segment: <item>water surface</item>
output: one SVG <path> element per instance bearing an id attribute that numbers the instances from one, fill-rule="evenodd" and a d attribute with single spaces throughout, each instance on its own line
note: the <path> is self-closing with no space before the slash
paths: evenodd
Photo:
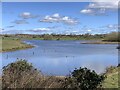
<path id="1" fill-rule="evenodd" d="M 9 52 L 2 53 L 2 66 L 4 66 L 8 64 L 17 60 L 17 58 L 20 59 L 24 59 L 28 60 L 28 62 L 32 63 L 34 67 L 35 67 L 42 71 L 43 74 L 50 75 L 65 75 L 69 74 L 70 71 L 74 70 L 74 68 L 85 67 L 95 70 L 98 73 L 104 72 L 105 68 L 111 65 L 117 65 L 118 63 L 118 50 L 116 49 L 117 45 L 115 44 L 82 44 L 80 43 L 85 41 L 58 41 L 40 40 L 27 40 L 24 42 L 35 45 L 35 47 L 30 49 L 21 50 Z"/>

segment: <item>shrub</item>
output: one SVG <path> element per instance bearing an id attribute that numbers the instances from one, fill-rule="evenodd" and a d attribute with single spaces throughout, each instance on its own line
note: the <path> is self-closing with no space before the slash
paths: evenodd
<path id="1" fill-rule="evenodd" d="M 99 86 L 101 86 L 101 82 L 105 79 L 105 76 L 103 75 L 99 75 L 96 73 L 94 72 L 96 71 L 90 71 L 89 69 L 85 68 L 78 68 L 80 69 L 76 69 L 66 78 L 65 82 L 65 86 L 63 87 L 68 88 L 72 88 L 84 90 L 91 90 L 95 89 Z"/>
<path id="2" fill-rule="evenodd" d="M 11 87 L 9 86 L 12 85 L 14 83 L 15 84 L 15 82 L 19 82 L 20 79 L 24 74 L 29 72 L 29 73 L 34 71 L 35 70 L 31 64 L 27 63 L 27 61 L 23 60 L 19 60 L 21 61 L 18 61 L 14 63 L 8 64 L 7 66 L 3 67 L 3 71 L 2 80 L 3 88 Z M 18 86 L 16 85 L 18 84 L 15 85 L 14 86 L 14 87 Z"/>
<path id="3" fill-rule="evenodd" d="M 29 63 L 25 60 L 20 60 L 3 67 L 2 83 L 2 88 L 6 90 L 8 88 L 57 88 L 62 87 L 62 79 L 58 78 L 54 76 L 46 76 L 42 75 L 42 73 L 33 67 L 32 64 Z"/>

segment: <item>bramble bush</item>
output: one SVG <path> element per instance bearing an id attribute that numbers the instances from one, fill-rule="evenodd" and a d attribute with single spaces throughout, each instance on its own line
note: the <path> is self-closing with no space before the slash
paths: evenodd
<path id="1" fill-rule="evenodd" d="M 104 73 L 103 75 L 99 75 L 94 71 L 92 71 L 86 68 L 82 68 L 80 67 L 79 69 L 75 69 L 66 79 L 65 82 L 65 86 L 63 87 L 68 88 L 72 88 L 84 90 L 91 90 L 95 89 L 102 86 L 101 85 L 102 82 L 105 78 Z"/>
<path id="2" fill-rule="evenodd" d="M 3 67 L 2 78 L 2 89 L 5 90 L 9 88 L 24 88 L 22 89 L 27 88 L 58 88 L 62 87 L 61 84 L 62 86 L 62 82 L 63 80 L 58 77 L 52 76 L 45 76 L 38 70 L 32 66 L 33 65 L 29 63 L 25 60 L 19 60 L 13 63 L 8 64 L 7 66 Z"/>

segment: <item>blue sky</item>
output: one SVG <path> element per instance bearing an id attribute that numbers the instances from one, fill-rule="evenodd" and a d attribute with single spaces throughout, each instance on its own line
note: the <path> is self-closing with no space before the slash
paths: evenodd
<path id="1" fill-rule="evenodd" d="M 53 33 L 58 34 L 80 34 L 89 33 L 93 34 L 108 33 L 113 31 L 117 31 L 118 25 L 118 17 L 117 4 L 115 3 L 105 3 L 93 2 L 61 2 L 3 2 L 2 5 L 2 25 L 1 29 L 2 33 L 14 34 L 18 33 L 29 34 L 45 34 L 43 33 L 49 34 Z"/>

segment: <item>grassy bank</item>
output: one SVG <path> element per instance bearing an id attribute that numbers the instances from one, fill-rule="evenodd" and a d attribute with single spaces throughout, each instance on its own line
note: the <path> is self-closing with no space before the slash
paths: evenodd
<path id="1" fill-rule="evenodd" d="M 27 44 L 23 43 L 22 40 L 15 38 L 11 38 L 13 37 L 9 38 L 3 38 L 1 43 L 0 41 L 0 43 L 2 46 L 2 50 L 0 50 L 0 52 L 12 51 L 24 49 L 31 48 L 34 46 Z"/>
<path id="2" fill-rule="evenodd" d="M 120 81 L 119 75 L 120 65 L 119 67 L 115 67 L 111 66 L 112 67 L 107 68 L 106 74 L 107 78 L 104 80 L 103 84 L 102 84 L 104 88 L 118 88 L 118 85 L 120 89 L 119 82 L 120 84 L 119 80 Z"/>

